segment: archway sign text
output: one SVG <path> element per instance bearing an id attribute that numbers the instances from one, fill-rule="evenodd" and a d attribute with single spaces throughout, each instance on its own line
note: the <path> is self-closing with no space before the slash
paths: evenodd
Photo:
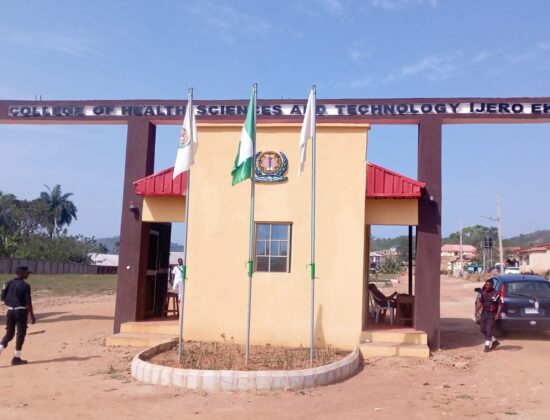
<path id="1" fill-rule="evenodd" d="M 550 115 L 550 102 L 533 103 L 513 102 L 426 102 L 380 103 L 371 102 L 367 103 L 353 102 L 347 103 L 317 103 L 317 115 L 334 117 L 343 116 L 413 116 L 434 114 L 447 115 L 546 115 Z M 30 118 L 81 117 L 160 117 L 181 116 L 185 114 L 186 105 L 171 105 L 154 103 L 134 104 L 101 103 L 81 103 L 77 105 L 60 103 L 50 104 L 38 101 L 33 103 L 19 104 L 15 103 L 8 106 L 8 117 L 15 118 Z M 195 115 L 208 117 L 246 115 L 248 105 L 218 102 L 210 104 L 202 102 L 195 106 Z M 296 116 L 303 115 L 305 111 L 305 104 L 279 103 L 271 101 L 263 105 L 261 101 L 257 107 L 257 114 L 264 116 Z"/>

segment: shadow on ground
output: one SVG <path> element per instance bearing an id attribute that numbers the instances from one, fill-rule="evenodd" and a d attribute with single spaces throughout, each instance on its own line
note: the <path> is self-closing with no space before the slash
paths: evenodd
<path id="1" fill-rule="evenodd" d="M 482 346 L 484 341 L 484 338 L 480 331 L 478 326 L 473 319 L 465 318 L 441 318 L 441 349 L 453 349 Z M 533 331 L 521 332 L 512 332 L 502 333 L 497 329 L 494 334 L 502 343 L 499 347 L 494 350 L 499 351 L 505 350 L 510 351 L 519 351 L 524 347 L 514 342 L 525 341 L 546 341 L 550 340 L 550 333 L 545 331 L 537 332 Z"/>
<path id="2" fill-rule="evenodd" d="M 29 364 L 39 364 L 50 363 L 67 362 L 71 362 L 75 361 L 76 362 L 85 361 L 94 358 L 98 358 L 101 356 L 96 356 L 78 357 L 75 356 L 71 357 L 64 357 L 51 359 L 43 360 L 29 361 Z"/>
<path id="3" fill-rule="evenodd" d="M 43 360 L 30 360 L 28 364 L 31 365 L 41 364 L 48 363 L 52 363 L 75 362 L 79 362 L 88 360 L 93 358 L 97 358 L 101 356 L 89 356 L 87 357 L 65 357 Z M 12 366 L 0 366 L 0 369 L 5 368 L 12 368 Z"/>
<path id="4" fill-rule="evenodd" d="M 465 318 L 441 318 L 441 348 L 445 350 L 479 346 L 483 343 L 484 339 L 479 330 L 479 327 L 473 319 Z"/>
<path id="5" fill-rule="evenodd" d="M 113 316 L 87 315 L 68 315 L 56 316 L 67 312 L 50 312 L 46 313 L 36 314 L 37 319 L 37 323 L 41 324 L 45 323 L 49 323 L 65 321 L 84 320 L 84 319 L 95 320 L 114 320 Z"/>
<path id="6" fill-rule="evenodd" d="M 35 315 L 37 319 L 38 320 L 42 320 L 42 319 L 54 316 L 61 315 L 66 313 L 68 312 L 39 312 L 41 313 L 36 313 Z"/>

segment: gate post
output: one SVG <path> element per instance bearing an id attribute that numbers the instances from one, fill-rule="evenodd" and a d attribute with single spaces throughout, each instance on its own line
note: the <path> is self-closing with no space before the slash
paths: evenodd
<path id="1" fill-rule="evenodd" d="M 442 166 L 441 162 L 442 154 L 442 120 L 437 117 L 422 119 L 419 124 L 418 147 L 418 179 L 427 184 L 419 201 L 419 221 L 417 231 L 417 243 L 415 281 L 415 328 L 426 332 L 428 336 L 428 345 L 433 350 L 440 349 L 440 273 L 441 251 L 441 232 Z"/>
<path id="2" fill-rule="evenodd" d="M 148 248 L 149 223 L 141 221 L 143 198 L 135 194 L 133 182 L 153 173 L 154 165 L 156 126 L 149 121 L 131 117 L 128 122 L 122 207 L 121 212 L 121 225 L 115 314 L 113 331 L 118 334 L 121 323 L 143 319 L 144 311 Z"/>

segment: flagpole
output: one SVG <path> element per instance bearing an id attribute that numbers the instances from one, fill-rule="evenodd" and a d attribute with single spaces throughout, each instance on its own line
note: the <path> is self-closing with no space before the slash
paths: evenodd
<path id="1" fill-rule="evenodd" d="M 254 165 L 256 151 L 256 109 L 253 110 L 253 130 L 254 130 L 252 142 L 252 149 L 251 184 L 251 195 L 250 218 L 249 245 L 248 276 L 248 296 L 247 319 L 246 343 L 245 364 L 248 364 L 250 349 L 250 334 L 251 312 L 252 283 L 253 269 L 254 221 L 255 184 Z M 253 106 L 256 107 L 257 93 L 257 83 L 253 83 Z"/>
<path id="2" fill-rule="evenodd" d="M 314 337 L 315 305 L 315 219 L 316 175 L 316 84 L 311 87 L 313 92 L 312 115 L 312 182 L 311 205 L 311 274 L 311 297 L 310 320 L 310 365 L 313 366 L 314 350 Z"/>
<path id="3" fill-rule="evenodd" d="M 186 261 L 188 244 L 189 212 L 190 182 L 190 176 L 191 172 L 190 168 L 187 172 L 185 214 L 185 220 L 184 245 L 182 260 L 183 260 L 182 273 L 182 285 L 181 283 L 182 293 L 181 306 L 179 309 L 179 334 L 178 355 L 180 364 L 183 364 L 183 330 L 184 310 L 185 294 L 186 272 L 187 268 Z M 193 101 L 193 88 L 189 88 L 188 95 L 188 107 L 190 107 L 190 112 L 194 113 L 192 101 Z M 193 114 L 190 114 L 189 122 L 190 126 L 190 131 L 189 135 L 193 135 L 194 131 L 193 122 Z M 194 142 L 197 139 L 193 139 Z"/>
<path id="4" fill-rule="evenodd" d="M 248 358 L 250 355 L 250 315 L 252 307 L 252 275 L 254 272 L 253 249 L 254 251 L 254 202 L 255 188 L 256 184 L 254 180 L 254 161 L 256 158 L 256 109 L 252 109 L 254 131 L 252 142 L 252 165 L 251 169 L 252 173 L 250 177 L 250 233 L 248 241 L 248 308 L 246 318 L 246 345 L 245 364 L 248 364 Z M 256 108 L 256 101 L 258 90 L 258 83 L 253 83 L 254 108 Z"/>

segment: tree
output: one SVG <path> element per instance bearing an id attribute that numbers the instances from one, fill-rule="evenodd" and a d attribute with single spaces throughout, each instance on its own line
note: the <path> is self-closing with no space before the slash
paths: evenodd
<path id="1" fill-rule="evenodd" d="M 61 187 L 58 183 L 51 189 L 46 184 L 45 186 L 48 190 L 48 192 L 41 192 L 40 197 L 43 200 L 48 204 L 49 210 L 49 216 L 46 228 L 47 228 L 50 239 L 52 239 L 54 235 L 58 235 L 62 228 L 69 225 L 73 219 L 77 219 L 76 215 L 77 209 L 73 202 L 68 199 L 74 194 L 70 193 L 62 194 Z"/>
<path id="2" fill-rule="evenodd" d="M 384 260 L 380 266 L 379 271 L 383 274 L 396 274 L 400 272 L 400 266 L 398 262 L 395 259 L 387 257 Z"/>
<path id="3" fill-rule="evenodd" d="M 16 197 L 12 194 L 3 194 L 0 190 L 0 256 L 12 256 L 15 251 L 16 250 L 19 238 L 17 226 L 18 224 L 16 218 Z"/>
<path id="4" fill-rule="evenodd" d="M 21 247 L 24 247 L 26 242 L 31 241 L 34 236 L 43 233 L 47 222 L 48 206 L 42 199 L 36 199 L 31 201 L 23 200 L 19 200 L 12 194 L 4 194 L 0 191 L 0 256 L 4 256 L 13 257 Z"/>

